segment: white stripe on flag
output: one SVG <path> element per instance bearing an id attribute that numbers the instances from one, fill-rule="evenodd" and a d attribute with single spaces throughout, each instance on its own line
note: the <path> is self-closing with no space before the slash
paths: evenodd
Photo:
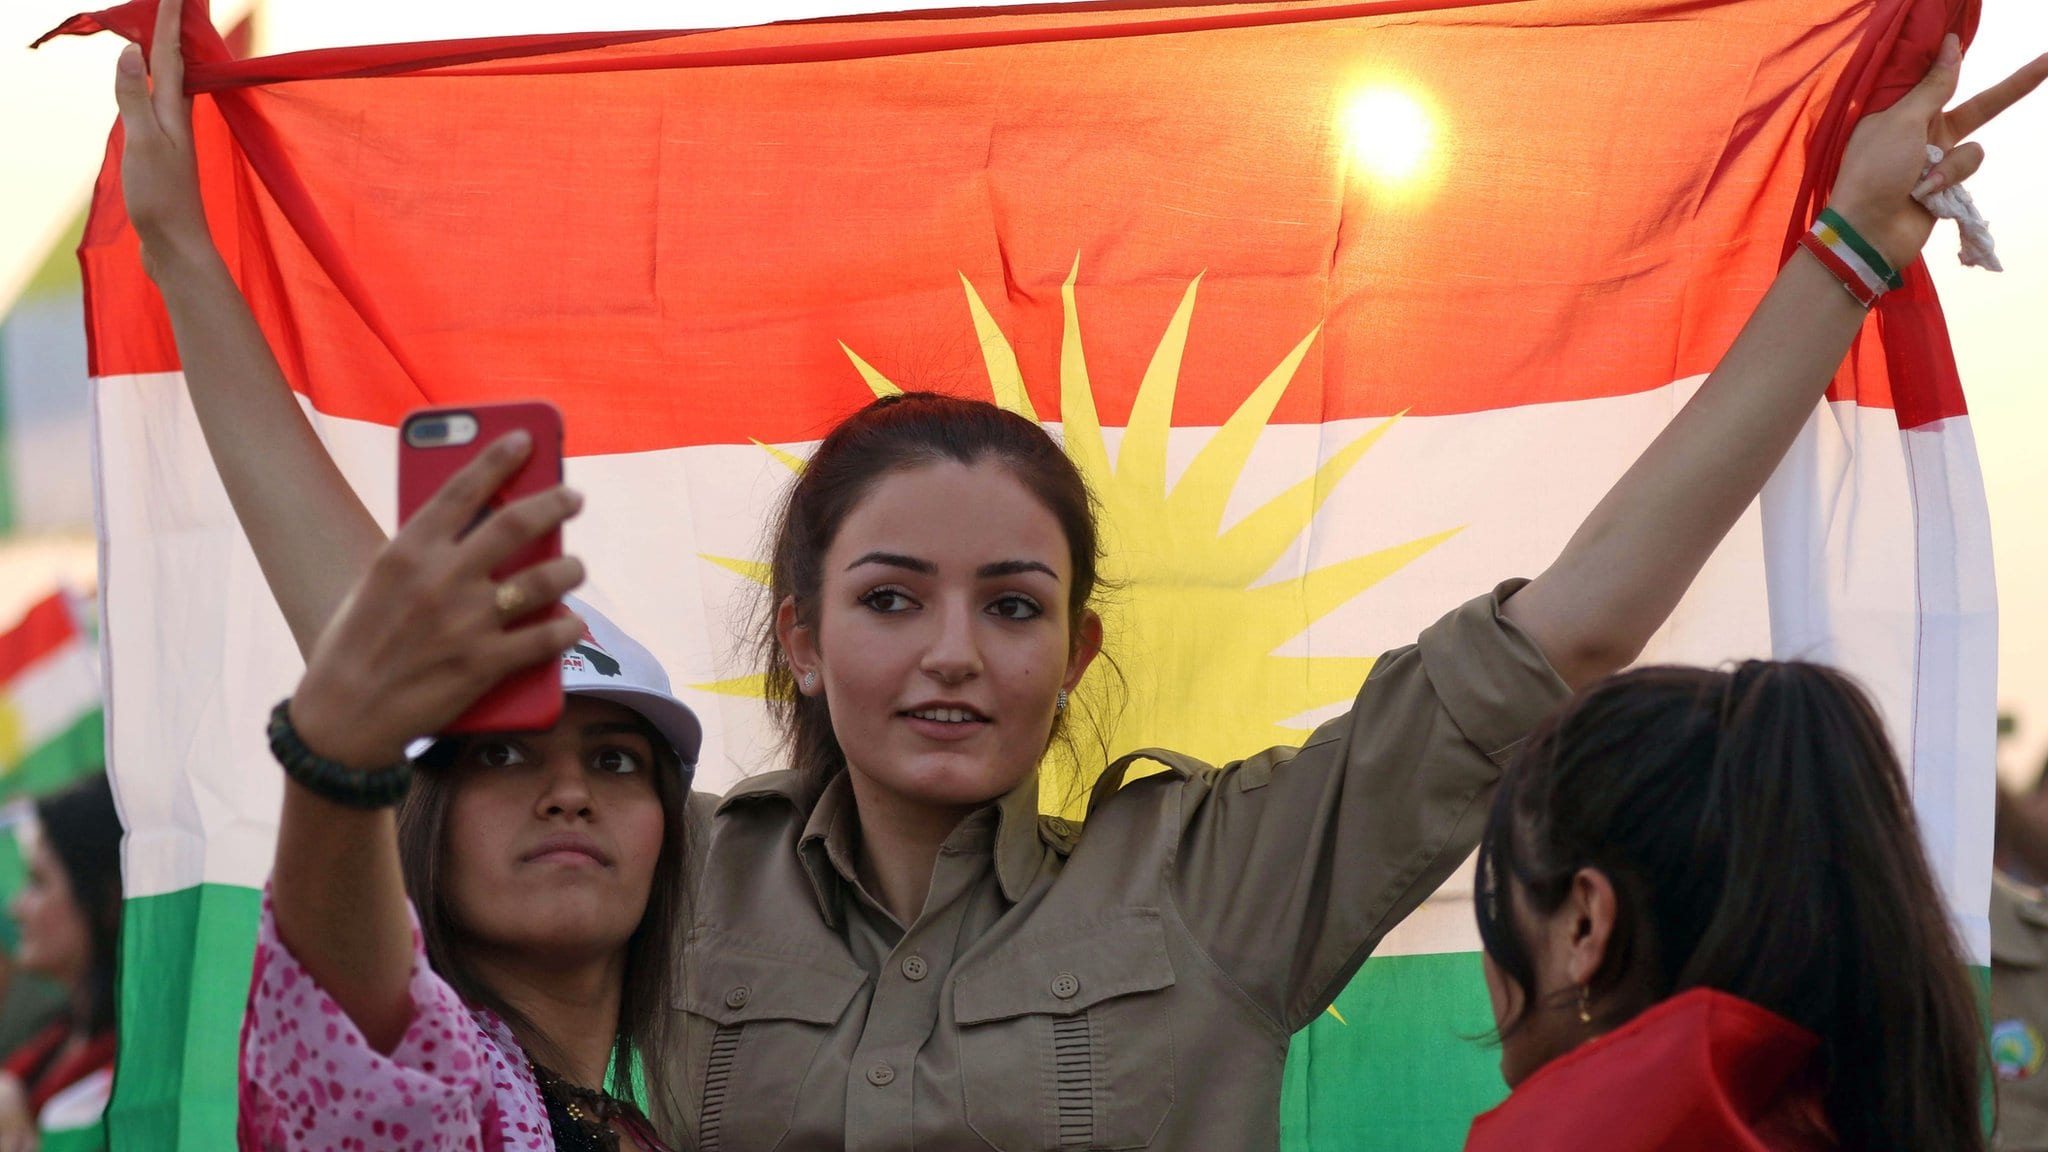
<path id="1" fill-rule="evenodd" d="M 104 621 L 110 664 L 110 756 L 131 830 L 127 873 L 134 896 L 175 891 L 203 881 L 258 887 L 268 872 L 280 786 L 261 734 L 264 714 L 295 682 L 301 665 L 215 476 L 177 374 L 96 381 L 105 552 Z M 1980 925 L 1988 864 L 1958 811 L 1981 815 L 1990 760 L 1962 761 L 1953 744 L 1923 740 L 1930 674 L 1957 694 L 1951 713 L 1988 707 L 1989 689 L 1956 669 L 1990 667 L 1982 621 L 1966 620 L 1942 671 L 1927 671 L 1927 633 L 1943 629 L 1941 601 L 1927 598 L 1926 543 L 1916 539 L 1912 501 L 1933 478 L 1909 482 L 1905 448 L 1933 434 L 1901 438 L 1891 411 L 1821 408 L 1759 508 L 1749 510 L 1644 657 L 1704 664 L 1765 655 L 1825 659 L 1845 667 L 1873 689 L 1892 731 L 1915 758 L 1916 792 L 1954 905 Z M 1697 378 L 1634 396 L 1401 421 L 1355 466 L 1268 580 L 1455 527 L 1459 533 L 1323 619 L 1312 631 L 1314 654 L 1365 656 L 1408 641 L 1445 610 L 1508 575 L 1540 572 L 1590 508 L 1699 385 Z M 754 586 L 701 557 L 759 555 L 767 518 L 790 473 L 753 446 L 711 446 L 569 460 L 568 478 L 590 497 L 567 542 L 594 574 L 587 597 L 655 651 L 707 726 L 700 787 L 722 790 L 744 772 L 772 766 L 775 745 L 757 703 L 688 686 L 746 672 L 742 625 Z M 1232 518 L 1283 491 L 1374 422 L 1268 428 L 1232 496 Z M 388 427 L 319 417 L 320 433 L 375 512 L 389 520 L 396 434 Z M 1473 950 L 1468 878 L 1462 876 L 1386 941 L 1382 954 Z M 1927 459 L 1958 489 L 1974 491 L 1968 445 L 1949 442 Z M 1175 433 L 1169 452 L 1178 470 L 1213 433 L 1194 428 Z M 1948 548 L 1957 573 L 1989 572 L 1988 557 Z M 1308 655 L 1306 636 L 1280 646 L 1277 655 Z M 1960 520 L 1936 536 L 1982 531 Z M 1125 664 L 1143 682 L 1142 660 Z"/>
<path id="2" fill-rule="evenodd" d="M 100 706 L 98 665 L 90 649 L 81 642 L 63 645 L 24 669 L 0 690 L 18 716 L 21 751 L 29 752 L 68 730 L 82 717 Z"/>

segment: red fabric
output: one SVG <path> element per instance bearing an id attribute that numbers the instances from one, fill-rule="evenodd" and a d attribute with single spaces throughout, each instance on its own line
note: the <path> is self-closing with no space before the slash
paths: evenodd
<path id="1" fill-rule="evenodd" d="M 0 634 L 0 686 L 12 680 L 29 666 L 69 644 L 76 643 L 80 637 L 67 598 L 59 591 L 32 606 L 10 630 Z"/>
<path id="2" fill-rule="evenodd" d="M 1177 425 L 1216 425 L 1304 336 L 1315 335 L 1274 422 L 1447 413 L 1639 393 L 1712 368 L 1819 208 L 1854 119 L 1918 78 L 1944 30 L 1974 31 L 1978 0 L 1577 0 L 1519 3 L 1394 0 L 1380 3 L 1106 4 L 870 17 L 708 32 L 581 35 L 379 46 L 233 61 L 196 15 L 186 22 L 209 208 L 219 238 L 291 380 L 323 413 L 390 424 L 418 405 L 548 397 L 565 411 L 572 455 L 812 437 L 868 396 L 848 349 L 897 383 L 987 393 L 963 277 L 1009 339 L 1038 414 L 1057 419 L 1063 283 L 1074 273 L 1090 375 L 1104 423 L 1118 426 L 1188 284 L 1201 282 L 1174 411 Z M 1932 284 L 1919 266 L 1881 304 L 1834 388 L 1836 398 L 1896 409 L 1909 427 L 1965 410 Z M 102 376 L 175 369 L 175 351 L 121 213 L 114 140 L 84 245 L 93 372 Z M 1412 93 L 1436 122 L 1431 178 L 1392 191 L 1361 176 L 1343 118 L 1357 92 L 1378 83 Z M 145 0 L 72 23 L 138 36 L 154 6 Z"/>
<path id="3" fill-rule="evenodd" d="M 51 1098 L 94 1073 L 112 1067 L 116 1056 L 116 1038 L 112 1031 L 93 1037 L 84 1046 L 67 1056 L 59 1058 L 59 1053 L 72 1035 L 69 1023 L 61 1020 L 44 1028 L 6 1059 L 3 1069 L 22 1083 L 29 1093 L 28 1111 L 31 1116 L 39 1115 Z"/>
<path id="4" fill-rule="evenodd" d="M 1813 1059 L 1819 1041 L 1812 1033 L 1756 1005 L 1713 990 L 1696 989 L 1658 1004 L 1618 1030 L 1589 1042 L 1547 1064 L 1519 1085 L 1502 1105 L 1474 1120 L 1465 1152 L 1824 1152 L 1835 1145 L 1815 1132 L 1824 1130 Z"/>

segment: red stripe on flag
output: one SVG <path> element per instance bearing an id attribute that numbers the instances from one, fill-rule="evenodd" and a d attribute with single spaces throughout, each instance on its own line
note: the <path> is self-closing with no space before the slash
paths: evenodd
<path id="1" fill-rule="evenodd" d="M 0 635 L 0 690 L 29 667 L 68 645 L 79 642 L 79 635 L 67 598 L 59 591 L 31 607 L 13 628 Z"/>
<path id="2" fill-rule="evenodd" d="M 390 425 L 416 405 L 546 396 L 564 409 L 573 454 L 814 438 L 868 394 L 845 349 L 902 386 L 988 393 L 962 278 L 986 304 L 1042 417 L 1058 414 L 1064 283 L 1079 258 L 1080 331 L 1102 420 L 1121 424 L 1184 291 L 1201 281 L 1182 360 L 1175 423 L 1213 427 L 1304 337 L 1316 333 L 1274 422 L 1452 413 L 1634 394 L 1712 369 L 1823 200 L 1847 127 L 1951 26 L 1974 23 L 1974 0 L 1778 0 L 1766 22 L 1748 5 L 1591 4 L 1544 28 L 1527 6 L 1410 2 L 1233 8 L 1144 5 L 787 25 L 694 34 L 401 45 L 194 67 L 222 89 L 201 98 L 203 175 L 215 232 L 294 385 L 324 413 Z M 1963 411 L 1925 270 L 1884 302 L 1834 393 L 1918 421 Z M 96 374 L 169 370 L 176 361 L 161 326 L 119 218 L 118 183 L 103 178 L 86 245 Z M 1411 98 L 1433 118 L 1429 176 L 1409 188 L 1379 184 L 1346 118 L 1355 97 L 1377 85 Z"/>

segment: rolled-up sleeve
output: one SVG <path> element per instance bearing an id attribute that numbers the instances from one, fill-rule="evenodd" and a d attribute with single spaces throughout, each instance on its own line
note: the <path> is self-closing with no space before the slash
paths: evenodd
<path id="1" fill-rule="evenodd" d="M 1461 606 L 1425 630 L 1416 643 L 1379 657 L 1349 712 L 1321 726 L 1302 747 L 1269 750 L 1220 772 L 1192 772 L 1180 787 L 1182 830 L 1167 878 L 1179 916 L 1197 942 L 1232 980 L 1289 1031 L 1305 1025 L 1328 1006 L 1382 937 L 1438 887 L 1476 846 L 1499 769 L 1538 722 L 1570 694 L 1532 640 L 1501 615 L 1501 605 L 1526 582 L 1517 579 Z"/>

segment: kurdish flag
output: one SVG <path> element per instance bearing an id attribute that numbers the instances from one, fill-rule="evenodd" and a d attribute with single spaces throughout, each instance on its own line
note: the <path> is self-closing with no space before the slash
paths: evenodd
<path id="1" fill-rule="evenodd" d="M 707 724 L 706 788 L 775 761 L 737 621 L 759 593 L 766 514 L 823 430 L 877 393 L 917 386 L 992 398 L 1053 427 L 1101 496 L 1118 597 L 1107 625 L 1130 692 L 1114 707 L 1090 684 L 1079 701 L 1118 750 L 1161 743 L 1219 761 L 1300 736 L 1352 696 L 1372 657 L 1504 576 L 1536 572 L 1717 361 L 1822 202 L 1854 119 L 1911 87 L 1947 30 L 1974 31 L 1976 0 L 1513 0 L 1170 4 L 1136 1 L 861 16 L 733 30 L 536 37 L 382 46 L 232 61 L 196 12 L 186 30 L 209 212 L 222 248 L 327 445 L 375 511 L 392 509 L 396 422 L 413 406 L 546 395 L 567 414 L 570 480 L 590 496 L 568 542 L 590 563 L 592 601 L 657 651 Z M 117 131 L 83 244 L 98 444 L 113 768 L 129 824 L 126 1012 L 112 1133 L 118 1147 L 220 1148 L 232 1137 L 234 1033 L 280 789 L 260 736 L 265 709 L 293 685 L 297 659 L 208 461 L 120 200 Z M 1910 764 L 1928 846 L 1973 949 L 1986 953 L 1995 615 L 1987 519 L 1963 397 L 1929 277 L 1918 265 L 1878 309 L 1787 462 L 1653 644 L 1650 659 L 1710 662 L 1760 654 L 1834 661 L 1869 684 Z M 1464 877 L 1398 929 L 1330 1014 L 1296 1038 L 1283 1112 L 1291 1149 L 1454 1149 L 1472 1114 L 1500 1097 Z M 67 25 L 146 35 L 148 0 Z"/>
<path id="2" fill-rule="evenodd" d="M 73 597 L 60 590 L 35 603 L 10 629 L 0 634 L 0 801 L 46 793 L 101 768 L 104 758 L 99 659 L 81 627 Z"/>

